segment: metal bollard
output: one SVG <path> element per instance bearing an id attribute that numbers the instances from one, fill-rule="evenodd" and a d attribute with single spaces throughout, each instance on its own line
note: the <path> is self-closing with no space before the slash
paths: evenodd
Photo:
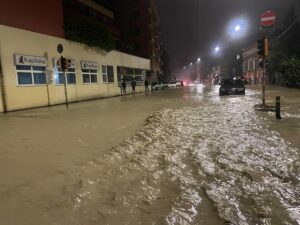
<path id="1" fill-rule="evenodd" d="M 281 119 L 282 118 L 281 115 L 281 111 L 280 107 L 281 109 L 280 100 L 280 96 L 276 96 L 276 117 L 277 119 Z"/>

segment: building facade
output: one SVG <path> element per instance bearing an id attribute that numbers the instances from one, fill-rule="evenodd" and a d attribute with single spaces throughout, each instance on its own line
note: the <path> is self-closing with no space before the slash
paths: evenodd
<path id="1" fill-rule="evenodd" d="M 18 28 L 35 32 L 49 35 L 62 38 L 64 36 L 63 23 L 63 19 L 62 0 L 47 0 L 43 1 L 37 0 L 22 1 L 16 0 L 11 0 L 9 1 L 0 1 L 0 25 L 4 25 Z"/>
<path id="2" fill-rule="evenodd" d="M 162 80 L 163 73 L 162 69 L 163 63 L 163 52 L 161 40 L 160 19 L 158 11 L 156 4 L 154 0 L 146 0 L 142 1 L 136 0 L 123 0 L 116 2 L 117 14 L 117 22 L 120 28 L 121 35 L 121 39 L 118 45 L 118 49 L 125 52 L 136 55 L 146 58 L 149 58 L 151 62 L 151 80 L 155 81 L 158 80 Z"/>
<path id="3" fill-rule="evenodd" d="M 120 36 L 120 31 L 116 24 L 115 15 L 115 8 L 113 0 L 63 0 L 63 14 L 65 19 L 70 18 L 74 18 L 83 20 L 87 20 L 94 21 L 100 23 L 112 34 L 115 39 L 116 43 L 119 42 Z"/>
<path id="4" fill-rule="evenodd" d="M 257 44 L 254 44 L 252 45 L 243 51 L 243 77 L 249 85 L 250 84 L 262 84 L 263 80 L 263 74 L 264 70 L 259 67 L 259 57 L 257 54 L 258 51 Z"/>
<path id="5" fill-rule="evenodd" d="M 134 78 L 138 81 L 137 91 L 144 91 L 143 82 L 147 73 L 150 69 L 150 60 L 116 51 L 107 52 L 101 49 L 93 48 L 89 48 L 85 45 L 60 38 L 28 31 L 16 28 L 0 25 L 0 94 L 0 112 L 10 111 L 43 106 L 47 106 L 65 103 L 64 82 L 66 78 L 68 101 L 72 102 L 120 95 L 120 83 L 122 78 L 126 77 L 128 82 Z M 57 63 L 60 55 L 57 51 L 57 46 L 60 42 L 64 47 L 64 57 L 71 59 L 71 63 L 65 76 Z M 128 94 L 132 91 L 128 89 Z"/>
<path id="6" fill-rule="evenodd" d="M 108 0 L 64 0 L 63 3 L 64 18 L 81 18 L 96 21 L 104 25 L 113 36 L 115 40 L 117 50 L 142 57 L 150 59 L 151 63 L 151 70 L 148 76 L 152 81 L 163 80 L 163 69 L 164 63 L 163 50 L 161 41 L 160 20 L 159 14 L 154 0 L 147 0 L 143 1 L 137 0 L 124 0 L 120 1 Z"/>
<path id="7" fill-rule="evenodd" d="M 71 1 L 65 0 L 47 0 L 42 2 L 35 0 L 25 2 L 14 0 L 4 2 L 0 2 L 0 112 L 10 111 L 29 108 L 61 104 L 66 102 L 64 85 L 66 81 L 67 101 L 72 102 L 120 95 L 120 83 L 122 78 L 126 78 L 128 85 L 134 77 L 138 83 L 137 91 L 144 91 L 143 82 L 151 70 L 150 59 L 139 57 L 116 51 L 107 52 L 99 48 L 87 46 L 83 44 L 64 39 L 64 19 L 68 16 L 81 16 L 89 19 L 102 21 L 117 38 L 119 33 L 115 25 L 113 8 L 109 7 L 112 0 L 73 0 L 73 5 L 64 10 L 64 7 Z M 61 70 L 58 61 L 60 55 L 57 51 L 57 46 L 60 42 L 64 47 L 63 56 L 72 61 L 65 75 Z"/>

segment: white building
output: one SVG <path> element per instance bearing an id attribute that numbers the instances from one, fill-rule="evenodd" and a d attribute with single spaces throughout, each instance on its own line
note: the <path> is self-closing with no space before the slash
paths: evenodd
<path id="1" fill-rule="evenodd" d="M 115 51 L 108 53 L 98 48 L 90 48 L 85 45 L 46 35 L 1 25 L 0 26 L 0 112 L 10 111 L 65 103 L 64 81 L 64 77 L 57 63 L 60 55 L 57 51 L 57 46 L 60 42 L 64 47 L 63 56 L 73 61 L 66 75 L 68 100 L 74 102 L 120 95 L 120 90 L 119 83 L 121 78 L 125 77 L 129 83 L 134 76 L 138 83 L 137 92 L 144 90 L 142 83 L 145 78 L 146 74 L 150 69 L 150 60 Z"/>

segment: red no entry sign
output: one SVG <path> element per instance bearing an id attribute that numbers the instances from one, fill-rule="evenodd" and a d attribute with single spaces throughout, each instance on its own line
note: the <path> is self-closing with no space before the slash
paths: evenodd
<path id="1" fill-rule="evenodd" d="M 275 13 L 271 11 L 266 11 L 268 12 L 263 13 L 261 17 L 261 25 L 266 27 L 271 26 L 275 23 L 276 19 L 276 15 Z"/>

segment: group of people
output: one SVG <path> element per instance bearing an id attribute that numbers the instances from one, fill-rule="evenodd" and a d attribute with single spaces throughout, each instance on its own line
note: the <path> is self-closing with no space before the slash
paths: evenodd
<path id="1" fill-rule="evenodd" d="M 122 96 L 124 94 L 126 94 L 126 89 L 127 83 L 126 85 L 126 81 L 123 77 L 121 84 L 121 92 Z M 150 83 L 147 77 L 144 82 L 145 90 L 146 93 L 149 93 L 150 91 L 149 87 Z M 137 83 L 135 79 L 133 79 L 130 84 L 131 84 L 132 90 L 132 94 L 135 95 L 135 92 Z"/>

